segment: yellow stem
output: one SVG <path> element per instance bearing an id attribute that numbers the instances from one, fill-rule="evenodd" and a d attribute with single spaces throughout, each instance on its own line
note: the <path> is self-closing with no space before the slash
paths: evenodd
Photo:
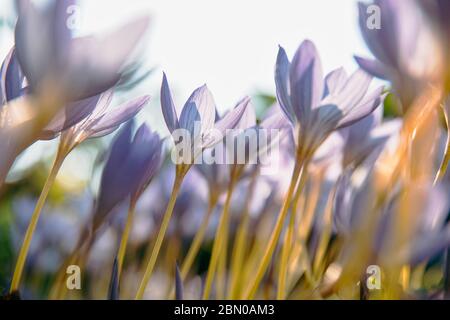
<path id="1" fill-rule="evenodd" d="M 118 274 L 119 280 L 122 271 L 124 258 L 125 256 L 126 249 L 129 236 L 133 223 L 135 211 L 136 203 L 137 202 L 132 200 L 130 203 L 129 209 L 126 222 L 125 228 L 124 228 L 119 248 L 118 253 L 117 259 L 118 267 Z"/>
<path id="2" fill-rule="evenodd" d="M 291 244 L 292 244 L 293 232 L 295 225 L 295 216 L 294 212 L 290 212 L 290 219 L 289 224 L 282 247 L 281 258 L 278 277 L 278 281 L 277 300 L 281 300 L 285 298 L 286 292 L 286 281 L 288 269 L 288 260 L 290 252 Z"/>
<path id="3" fill-rule="evenodd" d="M 172 215 L 175 204 L 184 176 L 187 171 L 185 172 L 177 172 L 177 173 L 169 202 L 165 212 L 163 218 L 152 252 L 143 277 L 136 295 L 135 300 L 141 300 L 145 292 L 146 287 L 151 277 L 160 249 Z"/>
<path id="4" fill-rule="evenodd" d="M 240 270 L 243 266 L 244 255 L 246 251 L 247 243 L 246 245 L 248 227 L 250 220 L 250 215 L 249 217 L 250 210 L 250 206 L 253 199 L 254 193 L 255 185 L 259 171 L 257 168 L 253 173 L 250 183 L 247 198 L 243 212 L 240 224 L 238 228 L 233 247 L 231 263 L 231 285 L 230 290 L 228 296 L 229 299 L 237 299 L 239 294 L 240 286 L 240 281 L 243 274 L 242 270 Z"/>
<path id="5" fill-rule="evenodd" d="M 211 288 L 215 273 L 219 260 L 219 256 L 222 251 L 222 254 L 227 254 L 223 250 L 224 245 L 223 242 L 226 238 L 227 228 L 229 217 L 229 209 L 231 198 L 237 179 L 237 173 L 236 166 L 234 166 L 230 183 L 228 189 L 226 198 L 222 213 L 216 233 L 213 245 L 213 247 L 207 274 L 205 286 L 203 294 L 203 299 L 208 299 L 210 295 Z"/>
<path id="6" fill-rule="evenodd" d="M 207 211 L 197 232 L 189 249 L 185 259 L 182 265 L 181 272 L 181 276 L 183 280 L 186 278 L 198 253 L 205 236 L 209 222 L 211 216 L 217 203 L 217 197 L 210 200 Z"/>
<path id="7" fill-rule="evenodd" d="M 285 240 L 282 246 L 280 266 L 279 269 L 278 282 L 277 299 L 281 300 L 285 298 L 286 292 L 286 282 L 288 270 L 288 264 L 289 256 L 291 252 L 293 237 L 295 226 L 295 219 L 298 209 L 298 205 L 301 193 L 303 189 L 306 182 L 306 171 L 307 163 L 305 162 L 302 169 L 301 174 L 300 181 L 296 191 L 293 199 L 292 208 L 290 216 L 288 228 L 285 236 Z"/>
<path id="8" fill-rule="evenodd" d="M 58 153 L 53 164 L 50 172 L 46 180 L 34 210 L 25 235 L 18 257 L 16 264 L 10 289 L 10 293 L 17 291 L 19 287 L 25 264 L 28 253 L 35 229 L 39 220 L 40 214 L 44 205 L 50 190 L 55 180 L 59 170 L 63 162 L 64 158 Z"/>
<path id="9" fill-rule="evenodd" d="M 223 300 L 225 296 L 226 290 L 226 276 L 227 254 L 228 251 L 227 246 L 227 239 L 228 227 L 225 227 L 227 231 L 224 231 L 224 236 L 221 241 L 222 243 L 221 250 L 222 254 L 219 254 L 219 258 L 217 266 L 217 272 L 216 293 L 216 299 L 219 300 Z"/>
<path id="10" fill-rule="evenodd" d="M 274 230 L 271 235 L 269 242 L 266 247 L 264 254 L 255 274 L 255 275 L 250 282 L 246 291 L 244 295 L 244 299 L 252 299 L 255 295 L 261 281 L 269 265 L 271 259 L 274 252 L 283 227 L 286 216 L 291 203 L 292 198 L 297 182 L 299 176 L 303 171 L 302 166 L 298 161 L 294 168 L 289 188 L 284 200 L 282 207 L 278 216 Z"/>

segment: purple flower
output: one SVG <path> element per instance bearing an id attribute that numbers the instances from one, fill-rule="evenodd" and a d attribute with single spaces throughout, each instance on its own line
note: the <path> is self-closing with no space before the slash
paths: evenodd
<path id="1" fill-rule="evenodd" d="M 436 28 L 440 37 L 440 44 L 445 55 L 444 62 L 446 64 L 447 80 L 446 86 L 447 91 L 450 91 L 450 63 L 448 62 L 450 57 L 450 5 L 449 1 L 443 0 L 423 0 L 418 2 L 425 11 L 428 16 L 430 23 L 434 25 Z"/>
<path id="2" fill-rule="evenodd" d="M 118 134 L 112 146 L 102 174 L 99 193 L 95 213 L 93 219 L 93 231 L 97 230 L 105 220 L 110 212 L 119 204 L 129 197 L 133 201 L 137 200 L 153 177 L 157 171 L 161 164 L 162 154 L 162 142 L 157 133 L 152 132 L 145 124 L 141 125 L 133 137 L 132 132 L 133 126 L 133 122 L 129 122 Z"/>
<path id="3" fill-rule="evenodd" d="M 408 193 L 403 188 L 399 188 L 390 195 L 388 202 L 382 211 L 376 225 L 369 226 L 375 231 L 373 240 L 373 248 L 378 258 L 384 263 L 410 264 L 414 265 L 432 257 L 450 245 L 450 226 L 445 222 L 449 207 L 449 202 L 447 198 L 448 188 L 442 185 L 433 186 L 428 182 L 408 186 Z M 334 200 L 334 227 L 338 234 L 348 237 L 362 226 L 368 218 L 368 214 L 373 214 L 373 184 L 372 175 L 369 173 L 360 185 L 350 171 L 346 171 L 340 178 L 338 182 Z M 397 240 L 393 242 L 398 225 L 396 215 L 400 215 L 400 210 L 408 210 L 409 220 L 402 223 L 407 223 L 411 236 L 406 240 Z M 393 255 L 392 248 L 398 251 Z M 405 202 L 409 204 L 405 209 Z"/>
<path id="4" fill-rule="evenodd" d="M 205 84 L 196 89 L 191 95 L 186 102 L 178 118 L 176 109 L 165 74 L 164 73 L 161 89 L 161 105 L 164 118 L 167 126 L 172 135 L 176 134 L 178 129 L 182 129 L 183 131 L 188 133 L 189 143 L 193 151 L 184 162 L 192 164 L 195 159 L 204 149 L 209 148 L 222 141 L 227 129 L 233 128 L 238 124 L 249 104 L 250 100 L 247 98 L 243 99 L 238 105 L 219 121 L 215 124 L 216 112 L 216 106 L 212 95 Z M 183 139 L 187 137 L 183 136 Z"/>
<path id="5" fill-rule="evenodd" d="M 109 134 L 116 130 L 122 123 L 126 122 L 135 116 L 146 104 L 150 97 L 148 96 L 142 96 L 126 102 L 115 108 L 110 107 L 113 95 L 113 90 L 108 90 L 103 94 L 96 98 L 89 98 L 77 103 L 79 104 L 78 108 L 68 108 L 65 113 L 61 111 L 44 129 L 40 139 L 54 139 L 59 133 L 63 131 L 61 141 L 65 149 L 69 152 L 86 139 L 101 137 Z"/>
<path id="6" fill-rule="evenodd" d="M 45 8 L 37 8 L 30 0 L 18 0 L 19 15 L 15 35 L 15 46 L 4 61 L 0 73 L 0 134 L 3 138 L 0 142 L 0 187 L 4 180 L 17 155 L 39 139 L 47 139 L 79 122 L 91 113 L 96 106 L 102 92 L 112 87 L 120 80 L 126 60 L 137 43 L 148 24 L 147 18 L 137 20 L 110 34 L 99 37 L 91 37 L 72 38 L 71 31 L 67 28 L 68 7 L 74 5 L 75 1 L 64 0 L 48 2 Z M 104 116 L 102 122 L 109 117 Z M 26 94 L 22 99 L 16 99 Z"/>
<path id="7" fill-rule="evenodd" d="M 67 24 L 69 13 L 68 7 L 76 5 L 76 1 L 72 0 L 50 1 L 45 8 L 38 8 L 29 0 L 18 0 L 18 7 L 19 14 L 15 32 L 15 42 L 18 60 L 28 81 L 31 93 L 41 89 L 59 90 L 60 95 L 71 100 L 78 100 L 98 94 L 114 86 L 120 79 L 125 62 L 134 49 L 148 25 L 148 18 L 142 18 L 132 22 L 109 34 L 98 36 L 89 36 L 77 38 L 73 38 L 72 33 Z"/>
<path id="8" fill-rule="evenodd" d="M 429 16 L 430 22 L 436 25 L 443 38 L 448 46 L 450 43 L 450 3 L 445 0 L 420 0 L 422 1 L 417 1 L 421 7 L 425 10 L 426 14 Z"/>
<path id="9" fill-rule="evenodd" d="M 293 125 L 298 125 L 298 137 L 297 145 L 307 152 L 312 152 L 335 130 L 348 126 L 365 117 L 378 107 L 383 99 L 381 87 L 369 93 L 368 89 L 372 78 L 362 70 L 358 70 L 349 77 L 342 68 L 332 71 L 323 80 L 322 68 L 319 56 L 313 43 L 306 39 L 300 46 L 293 59 L 291 64 L 283 48 L 279 48 L 275 72 L 276 91 L 279 104 L 286 115 Z"/>
<path id="10" fill-rule="evenodd" d="M 374 162 L 385 144 L 391 136 L 399 132 L 402 124 L 401 120 L 390 120 L 382 123 L 383 108 L 379 108 L 372 113 L 372 114 L 348 127 L 342 129 L 340 133 L 345 137 L 345 144 L 343 152 L 343 164 L 344 168 L 349 166 L 356 167 L 362 164 L 366 159 L 371 158 Z"/>
<path id="11" fill-rule="evenodd" d="M 360 67 L 376 77 L 391 81 L 394 89 L 399 98 L 403 109 L 407 109 L 426 82 L 434 78 L 438 70 L 439 54 L 435 49 L 435 45 L 426 24 L 424 24 L 421 15 L 413 1 L 380 0 L 376 0 L 372 3 L 380 8 L 380 28 L 369 28 L 367 24 L 369 18 L 368 7 L 372 4 L 359 3 L 359 22 L 361 32 L 366 43 L 376 60 L 368 59 L 357 56 L 355 58 Z"/>

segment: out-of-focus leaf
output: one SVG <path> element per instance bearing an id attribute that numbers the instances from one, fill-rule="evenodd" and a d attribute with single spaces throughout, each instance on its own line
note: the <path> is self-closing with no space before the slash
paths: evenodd
<path id="1" fill-rule="evenodd" d="M 400 110 L 401 110 L 400 105 L 397 98 L 396 97 L 393 93 L 389 93 L 386 97 L 384 101 L 384 118 L 393 118 L 398 117 L 401 115 Z"/>

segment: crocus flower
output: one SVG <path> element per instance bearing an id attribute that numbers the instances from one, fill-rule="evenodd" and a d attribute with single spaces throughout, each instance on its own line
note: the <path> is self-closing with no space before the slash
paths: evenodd
<path id="1" fill-rule="evenodd" d="M 70 152 L 78 145 L 87 139 L 105 136 L 116 130 L 122 123 L 126 122 L 135 116 L 147 103 L 150 97 L 148 96 L 142 96 L 126 102 L 115 108 L 111 108 L 111 102 L 113 95 L 113 90 L 108 90 L 97 99 L 93 109 L 88 115 L 84 117 L 82 108 L 77 114 L 71 114 L 67 115 L 59 114 L 44 128 L 41 139 L 51 139 L 58 135 L 65 126 L 74 123 L 69 128 L 62 133 L 60 143 L 66 152 Z M 87 109 L 91 109 L 91 105 L 87 104 Z"/>
<path id="2" fill-rule="evenodd" d="M 295 137 L 298 147 L 302 149 L 305 154 L 313 153 L 322 142 L 335 130 L 348 126 L 365 117 L 378 107 L 383 98 L 381 87 L 369 93 L 367 91 L 372 78 L 362 70 L 358 70 L 349 77 L 342 68 L 330 72 L 324 80 L 320 58 L 313 43 L 306 39 L 298 49 L 291 64 L 288 59 L 284 49 L 280 47 L 278 54 L 275 72 L 276 91 L 279 104 L 288 118 L 298 130 Z"/>
<path id="3" fill-rule="evenodd" d="M 162 142 L 157 133 L 152 132 L 145 124 L 141 125 L 133 138 L 132 133 L 133 123 L 129 122 L 119 133 L 113 144 L 103 171 L 100 185 L 100 189 L 93 219 L 93 231 L 97 230 L 101 225 L 115 206 L 122 202 L 128 197 L 134 199 L 138 198 L 155 174 L 161 163 Z"/>
<path id="4" fill-rule="evenodd" d="M 445 69 L 446 74 L 443 76 L 446 77 L 446 88 L 447 92 L 450 92 L 450 64 L 448 63 L 450 56 L 450 2 L 443 0 L 425 0 L 423 1 L 417 1 L 419 4 L 425 11 L 429 18 L 429 22 L 435 26 L 439 35 L 440 45 L 446 58 L 444 59 Z"/>
<path id="5" fill-rule="evenodd" d="M 95 105 L 96 96 L 115 85 L 120 79 L 124 71 L 124 64 L 149 23 L 147 17 L 137 20 L 108 35 L 73 38 L 67 24 L 69 7 L 75 5 L 76 0 L 49 1 L 44 8 L 35 6 L 30 0 L 18 0 L 19 15 L 15 31 L 15 46 L 11 51 L 2 67 L 1 80 L 0 134 L 9 138 L 0 140 L 0 185 L 2 184 L 17 155 L 30 145 L 39 139 L 42 129 L 49 123 L 62 107 L 66 105 L 65 114 L 70 116 L 63 129 L 68 128 L 73 118 L 82 119 Z M 26 92 L 32 96 L 15 100 Z"/>
<path id="6" fill-rule="evenodd" d="M 382 117 L 383 109 L 379 108 L 372 113 L 372 114 L 365 118 L 346 128 L 342 129 L 340 133 L 345 137 L 345 144 L 343 152 L 343 167 L 345 168 L 349 166 L 356 167 L 362 164 L 366 159 L 371 158 L 374 162 L 376 159 L 378 154 L 381 152 L 384 145 L 391 136 L 399 132 L 401 127 L 402 122 L 396 119 L 387 121 L 382 124 Z"/>
<path id="7" fill-rule="evenodd" d="M 175 137 L 176 143 L 182 142 L 181 147 L 183 151 L 189 151 L 182 155 L 181 162 L 187 164 L 193 164 L 198 155 L 205 149 L 213 146 L 223 139 L 227 129 L 234 128 L 240 120 L 249 103 L 249 99 L 244 99 L 220 121 L 215 124 L 216 112 L 215 114 L 216 107 L 213 97 L 206 85 L 197 88 L 191 95 L 186 102 L 178 118 L 166 76 L 164 73 L 161 90 L 161 103 L 163 115 L 168 128 L 172 135 L 176 135 L 180 134 L 181 142 Z M 180 131 L 176 130 L 183 129 Z"/>
<path id="8" fill-rule="evenodd" d="M 355 58 L 360 67 L 376 77 L 391 81 L 394 90 L 400 100 L 402 111 L 406 110 L 426 83 L 436 77 L 439 66 L 440 56 L 429 30 L 416 6 L 413 1 L 380 0 L 376 0 L 369 4 L 359 3 L 359 23 L 361 32 L 366 43 L 376 60 L 356 56 Z M 380 11 L 380 28 L 368 27 L 369 16 L 368 9 L 369 5 L 376 5 Z"/>
<path id="9" fill-rule="evenodd" d="M 69 7 L 76 5 L 76 0 L 50 1 L 45 8 L 36 7 L 30 0 L 19 0 L 18 5 L 19 15 L 15 32 L 15 42 L 18 58 L 23 71 L 28 81 L 30 91 L 34 92 L 42 88 L 57 90 L 61 90 L 60 94 L 67 96 L 70 100 L 86 98 L 102 92 L 112 87 L 120 80 L 125 62 L 134 49 L 148 25 L 148 17 L 142 18 L 132 22 L 109 34 L 98 36 L 87 36 L 73 39 L 72 32 L 68 27 Z"/>
<path id="10" fill-rule="evenodd" d="M 392 243 L 396 233 L 395 216 L 399 214 L 399 210 L 406 210 L 402 208 L 401 197 L 401 187 L 391 195 L 387 205 L 382 211 L 378 223 L 370 227 L 374 230 L 373 248 L 378 257 L 386 263 L 416 264 L 432 257 L 450 245 L 450 226 L 445 223 L 449 207 L 449 202 L 446 195 L 448 188 L 441 184 L 433 186 L 427 182 L 408 186 L 407 200 L 411 205 L 407 208 L 410 219 L 407 223 L 411 229 L 411 238 L 405 243 Z M 336 232 L 345 237 L 358 230 L 367 218 L 367 209 L 373 201 L 370 192 L 372 183 L 370 174 L 361 182 L 357 183 L 356 179 L 352 176 L 350 171 L 346 171 L 338 181 L 334 204 L 334 224 Z M 396 257 L 392 256 L 392 247 L 397 248 Z"/>

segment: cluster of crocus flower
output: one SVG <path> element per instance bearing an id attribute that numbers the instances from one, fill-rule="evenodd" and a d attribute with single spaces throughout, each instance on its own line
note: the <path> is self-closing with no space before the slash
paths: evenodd
<path id="1" fill-rule="evenodd" d="M 284 48 L 279 47 L 274 70 L 275 104 L 257 117 L 251 97 L 245 96 L 221 116 L 212 94 L 205 84 L 195 89 L 180 109 L 174 101 L 167 76 L 163 74 L 159 97 L 162 115 L 171 137 L 163 139 L 145 123 L 137 127 L 135 117 L 151 99 L 146 94 L 114 106 L 113 97 L 127 70 L 126 63 L 146 28 L 148 18 L 139 19 L 104 37 L 73 37 L 66 24 L 68 9 L 75 1 L 51 1 L 44 7 L 36 7 L 30 0 L 18 2 L 19 15 L 15 32 L 15 45 L 4 60 L 0 73 L 0 134 L 5 138 L 0 141 L 0 187 L 16 157 L 35 141 L 59 139 L 57 152 L 21 242 L 10 286 L 10 294 L 21 292 L 23 275 L 35 231 L 39 237 L 45 237 L 44 231 L 36 226 L 65 158 L 88 139 L 100 138 L 118 131 L 106 153 L 97 193 L 93 197 L 90 215 L 79 228 L 70 250 L 65 250 L 49 292 L 50 298 L 63 299 L 69 295 L 65 281 L 67 266 L 75 265 L 87 271 L 97 244 L 111 228 L 116 236 L 108 243 L 113 253 L 108 261 L 107 292 L 108 299 L 158 297 L 182 299 L 188 297 L 205 299 L 302 298 L 416 298 L 428 268 L 440 269 L 443 285 L 425 294 L 430 298 L 449 294 L 449 257 L 445 252 L 450 244 L 447 162 L 450 158 L 450 139 L 443 145 L 441 139 L 449 129 L 448 67 L 442 68 L 448 55 L 448 21 L 445 1 L 431 0 L 420 6 L 411 1 L 383 0 L 358 4 L 361 34 L 376 59 L 354 57 L 360 68 L 349 74 L 341 67 L 324 74 L 319 53 L 312 40 L 303 40 L 290 61 Z M 381 28 L 369 28 L 367 22 L 369 5 L 376 5 L 381 13 Z M 390 93 L 400 108 L 396 118 L 384 114 L 385 97 Z M 375 267 L 383 273 L 381 285 L 373 292 L 367 271 Z M 133 236 L 144 220 L 151 220 L 151 225 L 136 245 Z M 373 76 L 388 81 L 391 88 L 372 86 Z M 447 258 L 436 267 L 432 259 Z M 441 127 L 441 112 L 444 116 L 446 128 Z M 425 8 L 427 15 L 419 15 L 419 8 Z M 90 289 L 97 290 L 95 276 Z M 432 29 L 440 31 L 433 37 Z"/>

